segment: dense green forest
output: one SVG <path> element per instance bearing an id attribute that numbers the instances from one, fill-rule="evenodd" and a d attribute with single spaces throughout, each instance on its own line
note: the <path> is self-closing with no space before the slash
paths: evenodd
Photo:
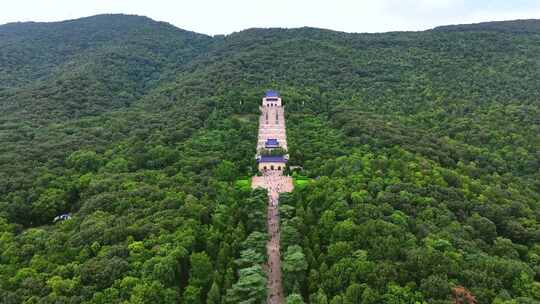
<path id="1" fill-rule="evenodd" d="M 260 98 L 267 88 L 279 90 L 286 106 L 290 164 L 300 166 L 311 182 L 280 198 L 282 265 L 287 303 L 339 304 L 360 303 L 453 303 L 452 290 L 461 285 L 482 304 L 539 303 L 540 291 L 540 21 L 530 20 L 441 27 L 429 31 L 374 34 L 353 34 L 310 28 L 288 29 L 251 29 L 225 36 L 212 37 L 183 30 L 140 16 L 102 15 L 57 23 L 13 23 L 0 26 L 0 303 L 265 303 L 267 281 L 264 273 L 266 192 L 239 187 L 237 181 L 255 174 L 255 151 Z M 72 219 L 54 222 L 56 215 L 71 213 Z"/>

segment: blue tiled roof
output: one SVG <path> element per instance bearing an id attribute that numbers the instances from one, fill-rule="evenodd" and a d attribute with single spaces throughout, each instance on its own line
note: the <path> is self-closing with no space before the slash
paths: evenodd
<path id="1" fill-rule="evenodd" d="M 265 144 L 265 148 L 278 148 L 280 146 L 279 143 L 270 143 L 266 142 Z"/>
<path id="2" fill-rule="evenodd" d="M 286 160 L 283 156 L 261 156 L 261 157 L 258 161 L 259 163 L 264 162 L 279 162 L 284 163 L 288 162 Z"/>
<path id="3" fill-rule="evenodd" d="M 264 97 L 279 97 L 279 93 L 277 91 L 273 90 L 267 90 L 266 92 L 266 96 Z"/>

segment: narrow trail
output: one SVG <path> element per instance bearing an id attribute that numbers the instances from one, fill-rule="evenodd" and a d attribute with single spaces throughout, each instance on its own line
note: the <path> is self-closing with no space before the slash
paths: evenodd
<path id="1" fill-rule="evenodd" d="M 280 250 L 280 241 L 279 194 L 283 192 L 291 192 L 293 189 L 292 177 L 283 175 L 287 159 L 287 156 L 274 157 L 261 157 L 260 152 L 265 149 L 269 150 L 269 143 L 276 139 L 279 144 L 276 146 L 274 141 L 272 147 L 277 148 L 287 149 L 286 133 L 284 113 L 284 109 L 281 105 L 281 100 L 276 92 L 268 91 L 274 94 L 268 94 L 263 98 L 259 128 L 259 134 L 257 146 L 257 154 L 259 170 L 263 176 L 254 176 L 252 179 L 252 188 L 261 187 L 267 189 L 268 193 L 267 222 L 268 236 L 267 247 L 267 264 L 265 268 L 267 276 L 267 304 L 281 304 L 285 302 L 283 293 L 282 280 Z"/>

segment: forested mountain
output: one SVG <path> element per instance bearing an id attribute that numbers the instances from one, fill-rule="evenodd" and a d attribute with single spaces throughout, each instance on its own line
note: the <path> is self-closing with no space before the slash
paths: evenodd
<path id="1" fill-rule="evenodd" d="M 104 15 L 56 23 L 19 23 L 0 25 L 0 303 L 213 303 L 261 303 L 265 297 L 265 278 L 259 267 L 265 261 L 265 193 L 242 188 L 237 181 L 255 174 L 254 159 L 260 98 L 266 89 L 278 89 L 286 105 L 290 165 L 300 165 L 311 182 L 282 197 L 282 258 L 285 291 L 291 303 L 452 303 L 452 289 L 462 285 L 481 303 L 539 303 L 540 292 L 540 21 L 526 20 L 441 27 L 430 31 L 371 34 L 353 34 L 310 28 L 286 29 L 251 29 L 224 36 L 208 37 L 138 16 Z M 71 212 L 71 220 L 53 222 L 55 216 Z"/>

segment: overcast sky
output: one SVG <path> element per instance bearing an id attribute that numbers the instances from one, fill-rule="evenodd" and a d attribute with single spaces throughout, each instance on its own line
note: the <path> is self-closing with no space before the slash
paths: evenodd
<path id="1" fill-rule="evenodd" d="M 156 20 L 168 22 L 181 28 L 207 34 L 226 34 L 252 27 L 292 27 L 309 26 L 351 32 L 376 32 L 429 29 L 439 25 L 482 22 L 483 21 L 521 19 L 540 19 L 540 0 L 331 0 L 327 1 L 311 0 L 197 0 L 190 1 L 179 0 L 1 0 L 0 13 L 0 24 L 18 21 L 58 21 L 105 13 L 120 13 L 144 15 Z"/>

